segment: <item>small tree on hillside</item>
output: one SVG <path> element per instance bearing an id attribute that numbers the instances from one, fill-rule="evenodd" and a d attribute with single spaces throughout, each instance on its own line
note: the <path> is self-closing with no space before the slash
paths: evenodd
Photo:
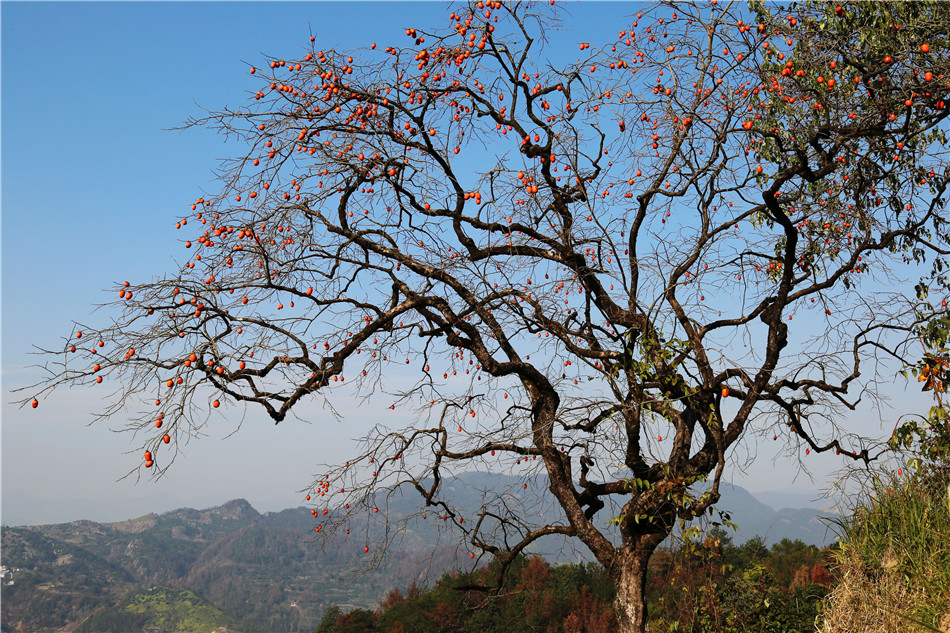
<path id="1" fill-rule="evenodd" d="M 145 436 L 145 467 L 167 468 L 169 446 L 205 425 L 212 408 L 258 404 L 279 424 L 306 402 L 362 397 L 373 412 L 410 411 L 413 423 L 399 431 L 382 421 L 351 459 L 315 482 L 311 492 L 318 533 L 344 524 L 355 513 L 375 515 L 378 491 L 407 486 L 420 494 L 420 515 L 454 529 L 472 551 L 510 562 L 541 537 L 557 534 L 581 540 L 616 584 L 616 610 L 622 632 L 645 630 L 644 579 L 650 555 L 675 526 L 712 510 L 730 451 L 751 432 L 804 453 L 833 451 L 860 461 L 874 458 L 874 444 L 841 430 L 834 418 L 870 395 L 889 363 L 910 364 L 916 327 L 934 316 L 926 294 L 946 290 L 947 228 L 941 215 L 948 180 L 945 137 L 950 6 L 939 3 L 745 5 L 723 2 L 660 5 L 633 15 L 610 43 L 576 43 L 573 52 L 542 46 L 544 32 L 556 26 L 557 7 L 487 1 L 455 6 L 445 29 L 429 33 L 408 27 L 403 44 L 348 52 L 311 47 L 299 60 L 275 60 L 251 71 L 261 84 L 248 105 L 193 121 L 243 140 L 248 150 L 224 165 L 221 194 L 197 200 L 180 224 L 190 258 L 180 272 L 159 281 L 117 287 L 121 313 L 108 328 L 79 327 L 49 360 L 50 378 L 32 390 L 24 404 L 58 387 L 109 382 L 120 386 L 99 417 L 130 416 L 129 428 Z M 463 516 L 444 499 L 443 476 L 468 467 L 544 473 L 548 489 L 496 491 L 475 515 Z M 540 522 L 529 492 L 554 502 L 562 519 Z"/>

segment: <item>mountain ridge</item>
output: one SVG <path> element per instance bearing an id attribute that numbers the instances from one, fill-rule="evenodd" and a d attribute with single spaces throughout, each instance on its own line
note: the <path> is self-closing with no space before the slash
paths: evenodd
<path id="1" fill-rule="evenodd" d="M 315 520 L 304 506 L 260 513 L 245 499 L 234 499 L 207 509 L 182 508 L 109 523 L 81 520 L 66 523 L 2 528 L 3 564 L 14 571 L 2 583 L 2 632 L 73 630 L 96 612 L 100 618 L 119 613 L 145 591 L 158 587 L 192 591 L 227 616 L 219 625 L 247 633 L 314 629 L 325 609 L 334 604 L 373 609 L 390 589 L 425 583 L 452 569 L 470 569 L 474 563 L 466 550 L 454 543 L 438 545 L 441 532 L 432 522 L 414 522 L 376 568 L 351 581 L 373 559 L 363 551 L 383 537 L 368 520 L 353 526 L 352 534 L 330 534 L 319 548 L 312 543 Z M 732 538 L 737 543 L 757 534 L 772 542 L 791 537 L 819 545 L 824 540 L 815 510 L 774 510 L 741 488 L 725 484 L 720 505 L 741 528 Z M 445 485 L 457 506 L 467 514 L 485 495 L 514 482 L 514 478 L 486 473 L 447 478 Z M 570 542 L 551 541 L 536 551 L 559 563 L 590 560 Z M 387 511 L 396 517 L 409 515 L 419 506 L 413 497 L 390 495 Z M 538 481 L 529 481 L 529 488 L 544 485 Z"/>

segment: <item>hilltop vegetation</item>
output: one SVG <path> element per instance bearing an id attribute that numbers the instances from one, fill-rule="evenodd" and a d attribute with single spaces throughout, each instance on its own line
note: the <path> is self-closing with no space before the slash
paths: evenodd
<path id="1" fill-rule="evenodd" d="M 98 633 L 104 631 L 200 631 L 204 632 L 222 629 L 233 629 L 239 622 L 188 589 L 155 588 L 137 593 L 115 608 L 103 609 L 84 621 L 78 629 L 79 633 Z"/>
<path id="2" fill-rule="evenodd" d="M 827 568 L 828 552 L 798 541 L 785 540 L 767 549 L 759 538 L 736 547 L 724 532 L 718 531 L 698 546 L 660 552 L 653 560 L 647 594 L 651 612 L 650 631 L 660 633 L 679 631 L 708 632 L 773 631 L 810 633 L 814 628 L 821 600 L 828 592 L 832 576 Z M 488 583 L 496 568 L 490 567 L 466 574 L 449 574 L 428 590 L 411 585 L 406 592 L 391 590 L 377 610 L 355 609 L 345 613 L 336 606 L 327 611 L 315 633 L 508 633 L 513 630 L 573 633 L 613 633 L 619 629 L 611 606 L 615 593 L 601 566 L 591 563 L 552 566 L 541 558 L 522 558 L 506 578 L 503 588 L 497 595 L 464 589 Z"/>

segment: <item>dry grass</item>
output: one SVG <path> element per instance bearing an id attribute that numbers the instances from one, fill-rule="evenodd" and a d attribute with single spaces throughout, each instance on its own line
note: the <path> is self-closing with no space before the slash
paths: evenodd
<path id="1" fill-rule="evenodd" d="M 824 633 L 950 633 L 950 498 L 946 497 L 945 485 L 931 485 L 917 477 L 886 476 L 875 481 L 870 495 L 853 512 L 848 520 L 839 522 L 844 542 L 836 555 L 840 580 L 825 601 L 819 630 Z"/>
<path id="2" fill-rule="evenodd" d="M 921 626 L 913 621 L 914 606 L 921 603 L 925 597 L 921 589 L 912 589 L 901 574 L 897 572 L 887 559 L 881 560 L 881 571 L 872 571 L 860 560 L 860 556 L 852 552 L 842 552 L 839 559 L 840 580 L 825 601 L 820 629 L 821 633 L 930 633 L 936 629 Z"/>

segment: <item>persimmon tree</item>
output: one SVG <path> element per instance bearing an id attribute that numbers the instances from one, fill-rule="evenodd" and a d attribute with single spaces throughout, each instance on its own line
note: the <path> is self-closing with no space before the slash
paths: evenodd
<path id="1" fill-rule="evenodd" d="M 558 25 L 559 7 L 487 1 L 452 7 L 441 31 L 405 30 L 403 43 L 350 51 L 322 50 L 314 38 L 299 60 L 274 60 L 250 71 L 260 83 L 247 105 L 191 121 L 238 139 L 246 150 L 222 166 L 221 193 L 199 198 L 179 223 L 189 258 L 181 270 L 156 281 L 118 286 L 117 318 L 105 328 L 78 326 L 61 349 L 49 351 L 49 379 L 30 390 L 24 405 L 59 387 L 105 382 L 119 386 L 98 417 L 124 417 L 143 440 L 144 468 L 167 469 L 178 442 L 205 427 L 212 408 L 258 404 L 278 424 L 314 401 L 329 406 L 355 398 L 381 420 L 347 462 L 329 469 L 309 489 L 318 534 L 345 527 L 353 516 L 385 517 L 382 492 L 405 488 L 419 492 L 419 519 L 437 520 L 472 550 L 508 564 L 539 539 L 555 534 L 581 541 L 616 583 L 616 610 L 621 631 L 645 630 L 644 580 L 650 555 L 674 528 L 713 511 L 728 459 L 743 438 L 781 441 L 795 454 L 834 452 L 858 462 L 872 461 L 885 444 L 845 429 L 839 416 L 871 398 L 893 367 L 912 364 L 918 331 L 943 311 L 927 298 L 946 291 L 947 226 L 942 215 L 948 174 L 945 136 L 950 8 L 941 3 L 669 4 L 639 11 L 606 43 L 577 42 L 571 52 L 547 46 L 543 35 Z M 547 489 L 496 490 L 474 515 L 464 516 L 443 493 L 444 476 L 472 467 L 543 475 Z M 537 503 L 553 504 L 560 520 L 538 520 Z M 385 423 L 399 411 L 412 415 L 408 429 Z"/>

